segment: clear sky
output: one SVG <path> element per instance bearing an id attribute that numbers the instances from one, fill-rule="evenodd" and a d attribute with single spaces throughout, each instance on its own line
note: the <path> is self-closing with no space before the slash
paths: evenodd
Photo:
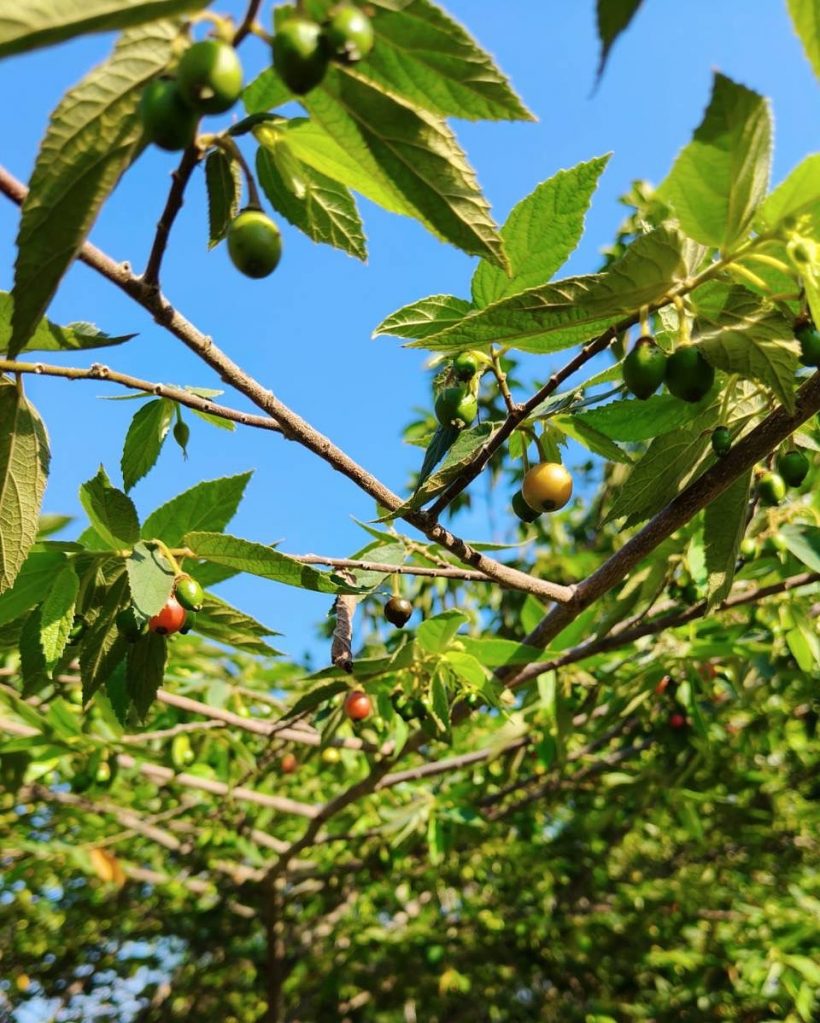
<path id="1" fill-rule="evenodd" d="M 637 177 L 659 182 L 699 121 L 709 96 L 712 70 L 719 71 L 772 98 L 776 127 L 775 182 L 817 145 L 820 97 L 781 0 L 647 0 L 630 30 L 616 44 L 600 89 L 592 92 L 597 55 L 593 0 L 450 0 L 445 5 L 495 56 L 539 121 L 535 124 L 455 124 L 500 223 L 517 201 L 557 170 L 609 151 L 614 153 L 590 212 L 587 235 L 569 266 L 570 272 L 594 271 L 624 212 L 616 200 Z M 367 265 L 310 241 L 286 224 L 284 258 L 275 275 L 261 282 L 242 278 L 232 269 L 223 246 L 208 253 L 204 189 L 198 174 L 175 229 L 165 270 L 164 288 L 174 304 L 287 403 L 395 489 L 401 490 L 421 454 L 399 440 L 413 406 L 430 403 L 423 353 L 404 350 L 395 339 L 370 340 L 371 330 L 388 312 L 424 295 L 448 292 L 467 296 L 474 260 L 432 238 L 420 226 L 361 202 L 371 257 Z M 190 418 L 193 434 L 187 463 L 170 442 L 155 470 L 132 491 L 141 514 L 198 481 L 252 469 L 257 470 L 231 532 L 263 543 L 281 539 L 283 551 L 347 556 L 365 541 L 351 517 L 373 518 L 373 505 L 353 485 L 302 449 L 259 430 L 225 433 Z M 27 391 L 44 415 L 52 438 L 53 464 L 44 510 L 81 516 L 76 487 L 102 463 L 118 483 L 122 440 L 136 403 L 99 401 L 104 385 L 28 378 Z M 207 369 L 110 285 L 80 265 L 70 272 L 50 311 L 55 321 L 90 320 L 112 334 L 140 332 L 127 346 L 99 353 L 112 367 L 164 382 L 219 386 Z M 2 164 L 27 179 L 50 111 L 64 91 L 110 51 L 111 37 L 97 36 L 0 63 Z M 141 270 L 177 157 L 152 150 L 128 173 L 91 234 L 94 242 Z M 325 653 L 315 640 L 315 624 L 328 610 L 327 598 L 244 577 L 221 586 L 219 593 L 286 635 L 277 644 L 296 657 L 310 647 L 320 660 Z M 17 211 L 0 198 L 0 287 L 10 286 Z M 249 78 L 269 60 L 265 45 L 252 38 L 241 49 Z M 480 503 L 465 530 L 474 538 L 490 538 L 485 506 Z M 54 356 L 65 364 L 86 365 L 94 357 Z M 216 8 L 239 13 L 242 4 L 229 0 Z M 550 362 L 542 359 L 533 372 L 546 378 Z"/>

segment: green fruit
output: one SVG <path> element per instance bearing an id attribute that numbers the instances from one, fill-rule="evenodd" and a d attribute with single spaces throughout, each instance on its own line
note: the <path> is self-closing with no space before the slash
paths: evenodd
<path id="1" fill-rule="evenodd" d="M 477 399 L 463 387 L 450 387 L 441 391 L 435 399 L 435 416 L 443 426 L 455 426 L 460 429 L 471 424 L 476 417 L 478 410 Z"/>
<path id="2" fill-rule="evenodd" d="M 106 761 L 102 761 L 99 765 L 96 772 L 95 781 L 99 784 L 105 785 L 111 781 L 112 774 L 110 764 Z"/>
<path id="3" fill-rule="evenodd" d="M 728 428 L 724 426 L 719 426 L 712 432 L 711 439 L 712 449 L 717 456 L 722 458 L 727 455 L 731 447 L 731 434 Z"/>
<path id="4" fill-rule="evenodd" d="M 195 110 L 208 114 L 223 113 L 233 106 L 242 92 L 243 82 L 242 66 L 234 46 L 222 40 L 210 39 L 193 44 L 183 55 L 177 69 L 177 86 L 184 101 Z"/>
<path id="5" fill-rule="evenodd" d="M 772 472 L 766 472 L 759 479 L 757 483 L 757 491 L 759 498 L 764 505 L 771 506 L 776 506 L 782 501 L 786 493 L 786 485 L 783 479 L 778 473 Z"/>
<path id="6" fill-rule="evenodd" d="M 191 764 L 195 759 L 195 754 L 191 746 L 190 741 L 187 735 L 183 733 L 174 736 L 171 746 L 171 760 L 174 767 L 180 771 Z"/>
<path id="7" fill-rule="evenodd" d="M 173 436 L 179 446 L 185 451 L 190 437 L 190 429 L 187 423 L 180 419 L 176 423 L 173 429 Z"/>
<path id="8" fill-rule="evenodd" d="M 475 376 L 479 369 L 481 364 L 479 359 L 474 352 L 462 352 L 454 358 L 452 366 L 455 375 L 457 379 L 464 382 L 468 382 Z"/>
<path id="9" fill-rule="evenodd" d="M 348 64 L 362 60 L 372 49 L 374 42 L 374 31 L 370 19 L 360 10 L 352 4 L 341 4 L 330 12 L 330 16 L 324 27 L 324 38 L 326 50 L 332 59 Z"/>
<path id="10" fill-rule="evenodd" d="M 757 552 L 757 544 L 753 537 L 744 537 L 740 543 L 739 552 L 743 559 L 748 561 L 756 556 Z"/>
<path id="11" fill-rule="evenodd" d="M 789 487 L 798 487 L 802 485 L 809 471 L 810 465 L 808 458 L 800 450 L 793 449 L 777 458 L 777 467 L 780 475 Z"/>
<path id="12" fill-rule="evenodd" d="M 624 360 L 622 370 L 623 380 L 631 394 L 642 400 L 648 399 L 663 383 L 667 365 L 667 357 L 650 336 L 641 336 Z"/>
<path id="13" fill-rule="evenodd" d="M 409 600 L 396 596 L 392 596 L 386 603 L 384 609 L 384 614 L 387 621 L 398 628 L 402 628 L 408 621 L 413 613 L 413 605 Z"/>
<path id="14" fill-rule="evenodd" d="M 76 645 L 87 631 L 88 625 L 84 618 L 79 615 L 75 615 L 69 632 L 67 641 L 68 645 Z"/>
<path id="15" fill-rule="evenodd" d="M 142 94 L 139 107 L 139 112 L 145 136 L 150 142 L 167 151 L 176 151 L 184 149 L 191 145 L 195 138 L 199 115 L 184 102 L 175 82 L 167 79 L 157 79 L 148 84 Z"/>
<path id="16" fill-rule="evenodd" d="M 320 83 L 326 72 L 328 61 L 321 27 L 311 20 L 296 16 L 284 22 L 274 36 L 272 45 L 274 66 L 287 87 L 296 95 L 304 95 Z"/>
<path id="17" fill-rule="evenodd" d="M 196 612 L 191 611 L 187 611 L 185 621 L 179 630 L 179 634 L 186 635 L 192 631 L 196 626 L 197 616 Z"/>
<path id="18" fill-rule="evenodd" d="M 201 610 L 204 602 L 204 592 L 200 584 L 188 574 L 177 576 L 174 586 L 174 595 L 181 606 L 187 610 L 197 612 Z"/>
<path id="19" fill-rule="evenodd" d="M 239 271 L 249 277 L 256 279 L 264 278 L 274 271 L 280 260 L 282 247 L 281 237 L 278 227 L 263 212 L 253 209 L 246 209 L 239 213 L 230 224 L 227 234 L 228 249 L 231 260 Z"/>
<path id="20" fill-rule="evenodd" d="M 804 323 L 795 329 L 795 335 L 800 344 L 801 351 L 800 360 L 803 365 L 811 367 L 820 367 L 820 331 L 810 323 Z"/>
<path id="21" fill-rule="evenodd" d="M 139 613 L 133 605 L 129 605 L 118 612 L 115 621 L 117 629 L 128 642 L 135 642 L 141 638 L 145 631 L 146 621 L 144 617 Z"/>
<path id="22" fill-rule="evenodd" d="M 677 398 L 690 402 L 698 402 L 711 390 L 715 377 L 714 368 L 706 361 L 697 348 L 687 345 L 677 349 L 667 360 L 665 380 L 668 390 Z"/>
<path id="23" fill-rule="evenodd" d="M 531 508 L 525 500 L 520 490 L 515 493 L 512 499 L 511 505 L 514 512 L 519 519 L 526 523 L 532 523 L 539 517 L 541 513 Z"/>

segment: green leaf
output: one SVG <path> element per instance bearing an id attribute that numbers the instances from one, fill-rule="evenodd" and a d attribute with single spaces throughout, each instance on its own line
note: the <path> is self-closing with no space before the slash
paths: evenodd
<path id="1" fill-rule="evenodd" d="M 26 697 L 38 693 L 48 682 L 48 666 L 41 642 L 41 608 L 37 607 L 33 610 L 24 623 L 19 642 L 20 667 L 23 683 L 23 692 Z"/>
<path id="2" fill-rule="evenodd" d="M 438 425 L 425 451 L 425 456 L 419 474 L 417 482 L 417 489 L 428 479 L 429 475 L 458 439 L 459 431 L 457 427 L 450 425 Z"/>
<path id="3" fill-rule="evenodd" d="M 672 285 L 687 275 L 684 239 L 674 227 L 663 226 L 637 239 L 605 273 L 572 278 L 529 290 L 468 314 L 461 322 L 423 340 L 413 342 L 407 347 L 451 351 L 494 343 L 525 351 L 543 353 L 561 350 L 598 334 L 628 314 L 663 297 Z"/>
<path id="4" fill-rule="evenodd" d="M 701 411 L 699 405 L 684 403 L 670 395 L 653 395 L 647 400 L 630 399 L 615 401 L 574 415 L 572 419 L 592 428 L 614 440 L 634 443 L 648 440 L 676 430 L 699 416 Z"/>
<path id="5" fill-rule="evenodd" d="M 658 197 L 673 207 L 686 234 L 703 244 L 726 250 L 748 234 L 757 208 L 765 196 L 768 187 L 771 157 L 771 119 L 767 103 L 760 95 L 716 73 L 709 107 L 691 142 L 680 153 L 669 175 L 657 192 Z"/>
<path id="6" fill-rule="evenodd" d="M 96 532 L 109 548 L 116 549 L 136 543 L 140 535 L 137 513 L 133 503 L 123 492 L 112 486 L 103 467 L 100 466 L 97 475 L 80 487 L 80 500 Z"/>
<path id="7" fill-rule="evenodd" d="M 195 556 L 243 572 L 301 588 L 326 593 L 352 593 L 359 592 L 358 588 L 334 581 L 330 576 L 302 563 L 267 546 L 220 533 L 192 532 L 185 535 L 184 543 L 194 552 Z"/>
<path id="8" fill-rule="evenodd" d="M 73 566 L 69 564 L 64 566 L 60 572 L 51 579 L 47 594 L 40 610 L 40 645 L 50 668 L 54 666 L 62 655 L 68 640 L 74 617 L 75 605 L 79 589 L 79 580 Z"/>
<path id="9" fill-rule="evenodd" d="M 266 196 L 277 211 L 314 241 L 334 246 L 364 261 L 367 257 L 366 244 L 361 220 L 354 198 L 345 186 L 301 161 L 282 138 L 273 143 L 273 134 L 268 134 L 266 143 L 258 149 L 256 159 L 257 176 Z"/>
<path id="10" fill-rule="evenodd" d="M 445 659 L 456 675 L 471 685 L 478 688 L 482 687 L 487 678 L 488 673 L 479 660 L 472 654 L 456 650 L 448 650 L 445 654 Z"/>
<path id="11" fill-rule="evenodd" d="M 478 120 L 496 119 L 534 120 L 487 53 L 483 51 L 463 28 L 429 0 L 413 0 L 394 10 L 377 10 L 373 20 L 375 43 L 372 51 L 360 66 L 362 74 L 422 108 L 444 116 Z"/>
<path id="12" fill-rule="evenodd" d="M 633 460 L 607 436 L 579 418 L 572 416 L 557 416 L 550 420 L 551 425 L 592 452 L 614 462 L 630 464 Z"/>
<path id="13" fill-rule="evenodd" d="M 302 99 L 311 115 L 348 155 L 391 192 L 399 196 L 409 212 L 435 234 L 471 255 L 478 255 L 504 268 L 507 264 L 497 229 L 490 216 L 489 207 L 478 187 L 474 173 L 448 125 L 433 115 L 383 91 L 360 75 L 348 69 L 332 68 L 319 86 Z"/>
<path id="14" fill-rule="evenodd" d="M 383 320 L 373 332 L 373 336 L 390 335 L 419 340 L 440 332 L 461 322 L 474 308 L 470 302 L 450 295 L 434 295 L 401 308 Z"/>
<path id="15" fill-rule="evenodd" d="M 383 564 L 401 566 L 407 559 L 408 554 L 406 546 L 399 541 L 385 542 L 377 541 L 368 545 L 349 556 L 354 560 L 363 560 Z M 386 578 L 386 573 L 355 569 L 350 572 L 357 586 L 369 589 L 376 589 Z"/>
<path id="16" fill-rule="evenodd" d="M 441 653 L 445 651 L 460 628 L 468 619 L 462 612 L 455 610 L 448 610 L 426 619 L 419 625 L 416 634 L 416 641 L 425 650 L 430 653 Z"/>
<path id="17" fill-rule="evenodd" d="M 25 0 L 24 4 L 9 0 L 0 0 L 0 57 L 54 44 L 83 34 L 116 30 L 201 9 L 208 5 L 209 0 L 44 0 Z"/>
<path id="18" fill-rule="evenodd" d="M 50 456 L 48 439 L 45 428 L 36 410 L 15 385 L 0 382 L 0 595 L 12 586 L 36 538 L 41 504 L 49 470 Z"/>
<path id="19" fill-rule="evenodd" d="M 286 720 L 303 715 L 315 709 L 349 688 L 348 681 L 338 680 L 320 686 L 301 697 L 282 718 Z"/>
<path id="20" fill-rule="evenodd" d="M 245 87 L 242 96 L 243 103 L 248 114 L 262 113 L 275 108 L 294 98 L 274 68 L 270 66 L 265 69 Z"/>
<path id="21" fill-rule="evenodd" d="M 820 527 L 804 524 L 793 523 L 782 527 L 781 534 L 790 552 L 813 572 L 820 572 Z"/>
<path id="22" fill-rule="evenodd" d="M 252 618 L 223 601 L 208 594 L 201 611 L 197 613 L 194 629 L 198 633 L 225 644 L 246 652 L 265 656 L 275 656 L 278 652 L 263 641 L 262 637 L 277 634 Z"/>
<path id="23" fill-rule="evenodd" d="M 603 74 L 610 51 L 616 39 L 628 26 L 640 6 L 642 0 L 597 0 L 597 26 L 601 47 L 601 51 L 597 74 L 599 79 Z"/>
<path id="24" fill-rule="evenodd" d="M 175 571 L 159 548 L 143 541 L 139 541 L 126 561 L 126 565 L 131 601 L 145 618 L 150 618 L 159 613 L 168 600 L 173 590 Z"/>
<path id="25" fill-rule="evenodd" d="M 433 677 L 430 689 L 430 712 L 440 731 L 444 733 L 445 741 L 449 740 L 450 732 L 450 709 L 448 693 L 441 671 L 436 671 Z"/>
<path id="26" fill-rule="evenodd" d="M 438 471 L 424 478 L 420 477 L 419 484 L 409 504 L 412 508 L 420 507 L 445 488 L 451 481 L 459 476 L 468 462 L 472 459 L 478 450 L 486 444 L 500 427 L 499 423 L 486 422 L 458 432 L 455 441 L 449 449 Z M 450 428 L 446 427 L 438 427 L 436 435 L 441 431 L 448 433 Z"/>
<path id="27" fill-rule="evenodd" d="M 13 586 L 0 595 L 0 626 L 13 621 L 40 602 L 50 586 L 51 581 L 67 560 L 63 553 L 49 550 L 45 551 L 33 550 L 29 554 L 16 577 Z"/>
<path id="28" fill-rule="evenodd" d="M 815 75 L 820 79 L 820 8 L 815 0 L 787 0 L 787 5 L 797 34 L 801 41 L 807 57 L 813 68 Z"/>
<path id="29" fill-rule="evenodd" d="M 745 532 L 752 473 L 745 473 L 734 481 L 720 496 L 706 507 L 704 518 L 704 538 L 706 567 L 708 575 L 707 588 L 708 603 L 710 608 L 722 602 L 730 592 L 737 562 L 740 543 Z"/>
<path id="30" fill-rule="evenodd" d="M 472 281 L 472 295 L 476 307 L 485 307 L 504 298 L 547 283 L 567 260 L 582 237 L 586 213 L 601 174 L 609 161 L 609 154 L 577 165 L 569 170 L 562 170 L 540 185 L 513 209 L 500 232 L 510 264 L 510 276 L 483 260 L 477 266 Z"/>
<path id="31" fill-rule="evenodd" d="M 116 666 L 107 679 L 105 692 L 117 720 L 123 728 L 127 723 L 127 714 L 130 701 L 126 686 L 126 661 L 124 657 Z"/>
<path id="32" fill-rule="evenodd" d="M 129 647 L 126 665 L 126 690 L 129 698 L 135 707 L 140 718 L 144 721 L 162 683 L 164 675 L 167 653 L 167 639 L 154 633 L 149 633 Z"/>
<path id="33" fill-rule="evenodd" d="M 792 323 L 781 311 L 766 304 L 744 287 L 737 286 L 725 290 L 719 287 L 710 290 L 709 298 L 695 296 L 697 313 L 694 328 L 698 338 L 697 345 L 708 362 L 716 368 L 760 381 L 772 389 L 789 412 L 794 410 L 795 375 L 800 348 L 793 336 Z"/>
<path id="34" fill-rule="evenodd" d="M 202 482 L 178 495 L 157 509 L 146 519 L 142 531 L 142 537 L 162 539 L 169 547 L 179 546 L 184 535 L 189 531 L 202 530 L 217 532 L 223 531 L 235 514 L 253 472 L 248 472 L 239 475 Z"/>
<path id="35" fill-rule="evenodd" d="M 96 616 L 82 638 L 79 653 L 80 674 L 83 687 L 83 701 L 87 702 L 101 685 L 105 684 L 112 673 L 125 656 L 128 645 L 116 627 L 115 620 L 119 609 L 128 603 L 128 580 L 125 572 L 121 571 L 112 581 L 99 600 Z"/>
<path id="36" fill-rule="evenodd" d="M 494 637 L 479 638 L 464 636 L 460 636 L 459 641 L 467 651 L 477 658 L 480 663 L 490 668 L 524 665 L 544 660 L 548 653 L 542 649 L 536 648 L 511 640 Z"/>
<path id="37" fill-rule="evenodd" d="M 814 209 L 820 202 L 820 154 L 814 154 L 805 158 L 766 199 L 758 212 L 756 223 L 758 230 L 763 231 L 775 229 L 786 218 L 797 217 Z"/>
<path id="38" fill-rule="evenodd" d="M 718 408 L 712 397 L 706 397 L 701 404 L 702 414 L 686 428 L 655 439 L 618 491 L 608 516 L 609 521 L 626 516 L 626 527 L 645 520 L 665 506 L 697 474 L 710 447 L 708 431 L 718 420 Z"/>
<path id="39" fill-rule="evenodd" d="M 205 175 L 208 200 L 209 248 L 213 248 L 224 238 L 230 224 L 239 212 L 242 194 L 242 173 L 238 162 L 234 160 L 223 150 L 215 150 L 208 155 L 205 166 Z"/>
<path id="40" fill-rule="evenodd" d="M 175 410 L 175 403 L 167 399 L 159 398 L 148 402 L 139 409 L 133 418 L 126 435 L 121 462 L 121 468 L 126 492 L 132 489 L 135 484 L 148 473 L 157 461 L 169 429 Z"/>
<path id="41" fill-rule="evenodd" d="M 83 81 L 65 95 L 52 115 L 37 158 L 22 212 L 17 239 L 18 252 L 15 266 L 13 318 L 9 355 L 12 359 L 29 341 L 65 273 L 81 247 L 104 202 L 131 161 L 141 140 L 141 128 L 137 108 L 144 85 L 164 69 L 170 59 L 177 26 L 166 20 L 130 30 L 121 37 L 110 59 L 89 73 Z M 88 6 L 81 0 L 70 5 L 75 9 Z M 114 6 L 106 0 L 109 11 Z"/>
<path id="42" fill-rule="evenodd" d="M 76 323 L 61 327 L 43 318 L 38 324 L 29 340 L 23 347 L 22 351 L 50 351 L 95 349 L 101 347 L 118 345 L 134 338 L 135 333 L 113 337 L 106 334 L 93 325 L 86 323 Z M 11 325 L 13 309 L 13 298 L 9 292 L 0 292 L 0 353 L 7 350 L 11 337 Z"/>

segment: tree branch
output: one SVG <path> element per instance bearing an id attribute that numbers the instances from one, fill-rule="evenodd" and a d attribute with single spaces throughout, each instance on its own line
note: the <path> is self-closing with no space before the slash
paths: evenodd
<path id="1" fill-rule="evenodd" d="M 200 153 L 195 143 L 185 149 L 177 169 L 172 174 L 172 183 L 163 212 L 158 222 L 154 239 L 142 279 L 144 285 L 158 290 L 161 266 L 174 222 L 183 205 L 185 191 L 192 174 L 200 159 Z"/>

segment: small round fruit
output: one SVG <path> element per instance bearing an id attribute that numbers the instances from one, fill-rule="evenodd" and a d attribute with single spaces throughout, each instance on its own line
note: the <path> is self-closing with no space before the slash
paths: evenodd
<path id="1" fill-rule="evenodd" d="M 294 754 L 290 753 L 285 753 L 280 760 L 280 769 L 282 773 L 288 775 L 296 772 L 298 765 L 298 761 Z"/>
<path id="2" fill-rule="evenodd" d="M 274 66 L 287 87 L 296 95 L 304 95 L 316 86 L 323 78 L 327 69 L 328 59 L 321 27 L 316 23 L 306 18 L 295 16 L 284 22 L 274 36 L 272 46 Z"/>
<path id="3" fill-rule="evenodd" d="M 185 621 L 179 631 L 181 635 L 187 635 L 196 627 L 197 613 L 192 611 L 186 611 Z"/>
<path id="4" fill-rule="evenodd" d="M 157 79 L 148 84 L 144 90 L 140 101 L 139 112 L 145 136 L 150 142 L 167 151 L 178 151 L 186 148 L 192 144 L 195 138 L 199 115 L 184 102 L 175 82 L 167 79 Z"/>
<path id="5" fill-rule="evenodd" d="M 667 357 L 650 336 L 642 336 L 636 342 L 633 348 L 623 361 L 622 376 L 628 390 L 636 397 L 642 400 L 648 399 L 663 383 L 666 371 Z"/>
<path id="6" fill-rule="evenodd" d="M 177 86 L 184 101 L 195 110 L 208 114 L 223 113 L 233 106 L 242 92 L 243 82 L 242 66 L 236 51 L 233 46 L 223 40 L 209 39 L 192 44 L 183 55 L 177 69 Z"/>
<path id="7" fill-rule="evenodd" d="M 804 365 L 810 367 L 820 367 L 820 331 L 810 323 L 803 323 L 795 329 L 795 335 L 800 344 L 801 351 L 800 362 Z"/>
<path id="8" fill-rule="evenodd" d="M 370 716 L 372 709 L 371 701 L 367 694 L 360 690 L 351 690 L 345 699 L 344 704 L 344 711 L 348 718 L 354 721 L 358 721 L 363 720 Z"/>
<path id="9" fill-rule="evenodd" d="M 531 468 L 526 474 L 523 481 L 521 491 L 526 504 L 533 510 L 539 512 L 552 512 L 565 506 L 572 495 L 573 485 L 572 476 L 561 463 L 543 462 Z"/>
<path id="10" fill-rule="evenodd" d="M 798 487 L 802 485 L 810 469 L 810 462 L 804 453 L 796 449 L 792 449 L 777 458 L 777 464 L 778 472 L 788 487 Z"/>
<path id="11" fill-rule="evenodd" d="M 711 390 L 715 377 L 715 370 L 705 359 L 697 348 L 690 345 L 686 345 L 677 349 L 667 360 L 665 378 L 668 391 L 679 399 L 689 402 L 698 402 Z"/>
<path id="12" fill-rule="evenodd" d="M 471 424 L 477 416 L 478 408 L 477 401 L 474 395 L 462 387 L 450 387 L 442 390 L 435 399 L 435 416 L 443 426 L 454 426 L 460 429 Z"/>
<path id="13" fill-rule="evenodd" d="M 674 729 L 682 729 L 686 727 L 688 723 L 685 715 L 676 711 L 669 716 L 668 721 L 669 726 Z"/>
<path id="14" fill-rule="evenodd" d="M 728 454 L 731 447 L 731 434 L 728 428 L 724 426 L 719 426 L 712 432 L 711 439 L 711 443 L 714 453 L 720 458 L 724 457 Z"/>
<path id="15" fill-rule="evenodd" d="M 115 622 L 117 629 L 128 642 L 136 642 L 144 634 L 146 622 L 133 605 L 129 605 L 119 611 L 116 617 Z"/>
<path id="16" fill-rule="evenodd" d="M 189 575 L 184 574 L 177 577 L 175 581 L 174 594 L 178 602 L 187 610 L 197 612 L 201 610 L 204 602 L 204 592 L 200 584 Z"/>
<path id="17" fill-rule="evenodd" d="M 180 771 L 191 764 L 195 759 L 195 754 L 191 746 L 190 741 L 187 735 L 183 733 L 173 737 L 171 748 L 171 761 L 175 768 Z"/>
<path id="18" fill-rule="evenodd" d="M 68 645 L 76 645 L 81 639 L 87 630 L 88 624 L 84 618 L 80 615 L 75 615 L 69 632 L 67 641 Z"/>
<path id="19" fill-rule="evenodd" d="M 413 614 L 413 604 L 408 600 L 398 596 L 392 596 L 385 605 L 384 610 L 384 615 L 388 622 L 398 628 L 402 628 L 407 622 Z"/>
<path id="20" fill-rule="evenodd" d="M 175 423 L 173 430 L 173 435 L 176 442 L 184 451 L 187 447 L 190 437 L 190 428 L 186 422 L 180 419 Z"/>
<path id="21" fill-rule="evenodd" d="M 326 49 L 332 59 L 348 64 L 360 61 L 372 50 L 374 42 L 374 31 L 370 19 L 353 4 L 344 3 L 331 10 L 329 18 L 324 27 L 324 37 Z"/>
<path id="22" fill-rule="evenodd" d="M 755 557 L 757 553 L 757 544 L 753 537 L 744 537 L 741 541 L 739 548 L 739 552 L 742 558 L 747 561 Z"/>
<path id="23" fill-rule="evenodd" d="M 322 750 L 321 758 L 323 762 L 328 765 L 335 765 L 339 763 L 341 759 L 341 755 L 339 751 L 336 747 L 327 747 Z"/>
<path id="24" fill-rule="evenodd" d="M 539 517 L 541 513 L 529 507 L 522 493 L 519 489 L 512 498 L 511 506 L 513 511 L 519 519 L 526 523 L 532 523 Z"/>
<path id="25" fill-rule="evenodd" d="M 102 761 L 97 768 L 95 779 L 98 784 L 104 785 L 111 781 L 112 774 L 110 764 L 106 761 Z"/>
<path id="26" fill-rule="evenodd" d="M 230 224 L 227 234 L 228 252 L 233 263 L 240 272 L 253 279 L 261 279 L 271 274 L 280 262 L 282 247 L 281 234 L 276 224 L 260 210 L 246 209 L 239 213 Z"/>
<path id="27" fill-rule="evenodd" d="M 168 635 L 178 632 L 185 623 L 186 611 L 172 595 L 158 614 L 149 619 L 148 627 L 151 632 L 160 635 Z"/>
<path id="28" fill-rule="evenodd" d="M 454 358 L 452 366 L 454 374 L 459 381 L 468 382 L 476 375 L 480 367 L 481 363 L 477 355 L 473 352 L 467 351 L 459 354 Z"/>
<path id="29" fill-rule="evenodd" d="M 772 507 L 777 505 L 784 499 L 786 492 L 786 485 L 783 479 L 778 473 L 772 472 L 766 472 L 759 479 L 757 483 L 757 493 L 761 501 L 764 505 Z"/>

